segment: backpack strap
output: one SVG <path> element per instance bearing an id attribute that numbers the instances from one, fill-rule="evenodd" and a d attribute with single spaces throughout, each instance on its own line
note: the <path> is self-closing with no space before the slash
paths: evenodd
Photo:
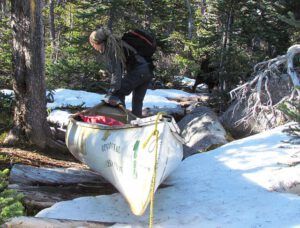
<path id="1" fill-rule="evenodd" d="M 134 31 L 130 31 L 130 33 L 134 34 L 134 35 L 139 37 L 141 39 L 148 43 L 149 45 L 154 46 L 152 42 L 151 42 L 144 36 Z"/>
<path id="2" fill-rule="evenodd" d="M 136 60 L 138 61 L 136 62 L 143 63 L 148 63 L 145 58 L 138 54 L 137 50 L 133 47 L 123 40 L 121 40 L 121 42 L 122 46 L 126 48 L 128 50 L 133 52 Z"/>
<path id="3" fill-rule="evenodd" d="M 121 45 L 127 49 L 128 50 L 132 51 L 135 55 L 138 54 L 137 50 L 133 47 L 123 40 L 121 40 Z"/>

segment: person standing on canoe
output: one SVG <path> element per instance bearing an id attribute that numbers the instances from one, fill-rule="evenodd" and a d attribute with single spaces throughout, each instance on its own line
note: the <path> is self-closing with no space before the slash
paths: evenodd
<path id="1" fill-rule="evenodd" d="M 125 105 L 125 96 L 129 95 L 132 91 L 132 113 L 138 117 L 142 117 L 142 111 L 143 101 L 148 87 L 153 77 L 153 68 L 152 56 L 156 49 L 156 43 L 154 38 L 141 30 L 135 30 L 125 33 L 122 38 L 118 38 L 114 35 L 113 35 L 109 29 L 102 27 L 90 33 L 89 41 L 93 48 L 103 54 L 106 61 L 107 69 L 111 75 L 110 88 L 104 99 L 105 102 L 113 106 L 120 104 Z"/>

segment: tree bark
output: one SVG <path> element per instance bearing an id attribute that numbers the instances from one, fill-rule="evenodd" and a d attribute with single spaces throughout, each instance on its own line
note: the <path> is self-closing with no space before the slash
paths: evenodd
<path id="1" fill-rule="evenodd" d="M 7 13 L 6 7 L 7 9 L 6 0 L 0 0 L 0 18 L 2 21 L 2 18 L 4 18 L 6 13 Z"/>
<path id="2" fill-rule="evenodd" d="M 111 7 L 109 11 L 109 16 L 108 25 L 107 25 L 110 30 L 112 31 L 113 29 L 113 23 L 115 19 L 117 9 L 116 4 L 113 0 L 112 3 Z"/>
<path id="3" fill-rule="evenodd" d="M 55 22 L 55 13 L 54 15 L 55 2 L 54 0 L 50 0 L 49 3 L 49 15 L 50 33 L 50 38 L 52 50 L 52 54 L 51 57 L 53 62 L 55 61 L 56 51 L 56 39 Z"/>
<path id="4" fill-rule="evenodd" d="M 32 167 L 34 166 L 21 165 L 15 164 L 10 172 L 8 189 L 13 189 L 24 195 L 24 202 L 28 210 L 38 211 L 51 206 L 58 202 L 66 200 L 71 200 L 80 197 L 87 196 L 106 195 L 116 193 L 117 191 L 114 187 L 101 176 L 98 174 L 86 169 L 62 168 Z"/>
<path id="5" fill-rule="evenodd" d="M 97 186 L 95 185 L 107 184 L 108 182 L 101 176 L 99 174 L 89 170 L 81 168 L 59 168 L 37 167 L 19 164 L 15 164 L 12 168 L 10 172 L 9 181 L 10 184 L 27 185 L 31 186 L 38 185 L 47 186 L 45 185 L 52 186 L 66 185 L 83 184 L 87 184 Z"/>
<path id="6" fill-rule="evenodd" d="M 294 1 L 293 13 L 296 20 L 300 20 L 300 1 Z"/>
<path id="7" fill-rule="evenodd" d="M 206 27 L 208 22 L 207 13 L 207 6 L 208 8 L 206 0 L 201 0 L 200 5 L 199 4 L 198 8 L 200 7 L 201 10 L 202 20 L 201 20 L 203 28 L 204 27 Z"/>
<path id="8" fill-rule="evenodd" d="M 6 9 L 6 0 L 0 0 L 0 11 L 3 13 L 5 13 Z"/>
<path id="9" fill-rule="evenodd" d="M 72 33 L 74 26 L 74 20 L 73 16 L 74 17 L 73 13 L 74 11 L 73 7 L 76 7 L 71 4 L 69 4 L 69 10 L 68 8 L 69 12 L 69 27 L 71 32 L 69 32 L 69 41 L 72 41 L 73 39 L 73 33 Z"/>
<path id="10" fill-rule="evenodd" d="M 76 227 L 95 228 L 101 228 L 110 227 L 114 225 L 115 223 L 104 222 L 86 221 L 69 220 L 65 219 L 55 219 L 47 218 L 27 217 L 23 216 L 21 217 L 16 217 L 11 219 L 4 224 L 3 225 L 4 228 L 13 228 L 28 227 L 32 228 L 49 227 L 55 228 L 62 227 Z"/>
<path id="11" fill-rule="evenodd" d="M 228 50 L 230 41 L 230 37 L 232 32 L 233 19 L 235 3 L 234 0 L 231 4 L 229 11 L 226 12 L 226 25 L 225 23 L 224 28 L 225 26 L 221 41 L 222 45 L 220 60 L 219 69 L 220 67 L 219 83 L 221 91 L 222 90 L 226 90 L 226 85 L 224 76 L 225 72 L 224 71 L 224 67 L 226 60 L 226 53 Z"/>
<path id="12" fill-rule="evenodd" d="M 201 14 L 204 15 L 206 14 L 207 10 L 207 5 L 206 0 L 202 0 L 201 3 Z"/>
<path id="13" fill-rule="evenodd" d="M 192 9 L 191 4 L 189 0 L 185 0 L 186 5 L 188 12 L 188 37 L 190 39 L 192 39 L 192 34 L 194 25 L 193 22 L 194 24 L 193 20 Z"/>
<path id="14" fill-rule="evenodd" d="M 152 0 L 144 0 L 144 4 L 146 5 L 146 9 L 145 18 L 144 25 L 144 29 L 148 29 L 147 30 L 151 28 L 152 20 L 151 6 Z"/>
<path id="15" fill-rule="evenodd" d="M 13 34 L 13 86 L 16 102 L 14 113 L 14 125 L 4 142 L 11 145 L 24 140 L 36 145 L 41 148 L 45 148 L 47 143 L 47 137 L 51 134 L 50 129 L 46 121 L 47 114 L 46 111 L 46 90 L 44 74 L 45 71 L 44 66 L 45 61 L 44 52 L 44 41 L 42 15 L 42 2 L 38 0 L 22 1 L 24 0 L 12 0 L 11 7 L 12 19 L 11 23 Z"/>
<path id="16" fill-rule="evenodd" d="M 294 86 L 299 93 L 299 97 L 300 96 L 300 92 L 298 87 L 300 87 L 300 81 L 299 76 L 295 69 L 294 63 L 294 59 L 296 55 L 299 55 L 300 51 L 300 45 L 294 45 L 290 47 L 287 52 L 287 66 L 288 74 L 289 74 Z"/>

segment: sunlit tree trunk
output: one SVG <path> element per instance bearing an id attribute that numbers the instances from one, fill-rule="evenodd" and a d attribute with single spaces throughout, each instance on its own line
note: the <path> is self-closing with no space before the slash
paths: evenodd
<path id="1" fill-rule="evenodd" d="M 49 3 L 49 16 L 50 34 L 50 39 L 51 43 L 52 53 L 51 57 L 53 62 L 55 61 L 56 51 L 57 53 L 56 40 L 55 22 L 55 16 L 54 12 L 55 4 L 55 0 L 50 0 Z"/>
<path id="2" fill-rule="evenodd" d="M 5 12 L 6 8 L 6 0 L 0 0 L 0 10 L 3 12 Z"/>
<path id="3" fill-rule="evenodd" d="M 73 11 L 74 13 L 74 8 L 72 7 L 76 7 L 75 5 L 71 3 L 70 5 L 69 3 L 69 26 L 70 30 L 69 35 L 69 41 L 72 41 L 73 40 L 73 36 L 72 33 L 73 35 L 74 22 L 74 18 L 73 18 L 74 16 Z"/>
<path id="4" fill-rule="evenodd" d="M 190 0 L 185 0 L 186 5 L 188 12 L 188 38 L 191 39 L 192 39 L 193 30 L 194 26 L 194 22 L 193 17 L 192 9 L 191 5 Z"/>
<path id="5" fill-rule="evenodd" d="M 226 61 L 226 59 L 225 59 L 228 52 L 230 40 L 231 35 L 232 31 L 234 7 L 234 0 L 229 10 L 226 14 L 226 19 L 224 27 L 224 29 L 221 42 L 222 43 L 222 47 L 220 57 L 219 71 L 220 71 L 219 79 L 220 89 L 222 90 L 226 90 L 226 81 L 224 77 L 225 74 L 224 69 L 224 65 Z"/>
<path id="6" fill-rule="evenodd" d="M 0 18 L 1 20 L 3 16 L 6 12 L 6 0 L 0 0 Z"/>
<path id="7" fill-rule="evenodd" d="M 46 121 L 47 114 L 46 111 L 46 93 L 44 73 L 44 41 L 42 15 L 42 1 L 38 0 L 12 0 L 11 4 L 13 40 L 13 86 L 16 102 L 14 113 L 14 126 L 4 142 L 11 144 L 24 140 L 36 145 L 41 148 L 45 148 L 47 143 L 47 139 L 50 135 L 50 129 Z"/>

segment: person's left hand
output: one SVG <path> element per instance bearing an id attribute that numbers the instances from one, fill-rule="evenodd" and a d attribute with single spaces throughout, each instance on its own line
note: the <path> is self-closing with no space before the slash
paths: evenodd
<path id="1" fill-rule="evenodd" d="M 116 105 L 122 104 L 121 100 L 116 96 L 115 95 L 107 94 L 106 94 L 104 98 L 104 102 L 112 106 L 118 106 Z"/>

